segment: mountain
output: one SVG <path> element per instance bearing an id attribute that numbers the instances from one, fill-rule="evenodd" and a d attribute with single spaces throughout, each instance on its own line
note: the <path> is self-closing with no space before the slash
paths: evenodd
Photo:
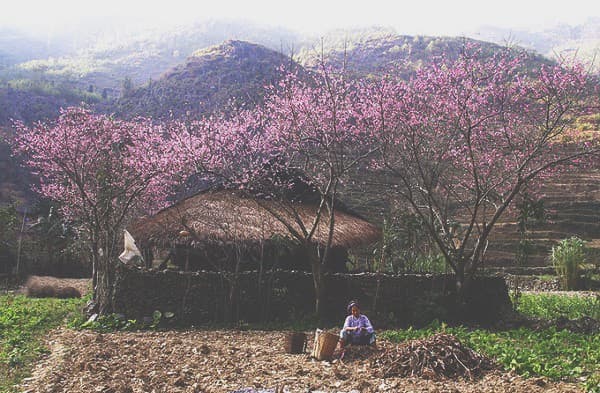
<path id="1" fill-rule="evenodd" d="M 278 51 L 285 51 L 294 46 L 299 39 L 297 34 L 287 29 L 274 27 L 265 27 L 239 20 L 206 20 L 190 24 L 166 28 L 136 28 L 127 23 L 119 25 L 93 26 L 93 34 L 78 34 L 72 31 L 61 35 L 44 37 L 36 37 L 35 46 L 43 46 L 38 50 L 25 50 L 21 46 L 29 47 L 32 38 L 26 41 L 22 32 L 0 30 L 0 64 L 4 55 L 6 67 L 0 67 L 0 80 L 9 81 L 42 77 L 49 81 L 74 84 L 80 88 L 86 89 L 91 85 L 98 91 L 105 91 L 109 97 L 118 97 L 124 81 L 127 77 L 135 85 L 146 83 L 150 78 L 156 79 L 166 70 L 183 62 L 198 49 L 218 44 L 229 39 L 252 41 Z M 45 47 L 37 41 L 45 42 L 49 45 Z M 9 58 L 10 53 L 18 55 Z"/>
<path id="2" fill-rule="evenodd" d="M 302 49 L 294 59 L 298 63 L 291 63 L 291 59 L 280 53 L 259 45 L 241 41 L 227 41 L 221 44 L 197 51 L 183 63 L 170 69 L 156 80 L 151 80 L 143 86 L 135 88 L 130 85 L 123 93 L 116 106 L 115 112 L 122 117 L 147 116 L 157 118 L 178 117 L 208 113 L 220 109 L 232 99 L 248 105 L 258 102 L 265 86 L 281 78 L 280 66 L 300 63 L 303 69 L 314 70 L 319 64 L 322 55 L 328 63 L 340 64 L 345 60 L 349 69 L 358 78 L 382 72 L 393 67 L 406 77 L 416 69 L 442 55 L 451 58 L 456 57 L 466 44 L 478 44 L 485 54 L 491 55 L 502 48 L 498 45 L 466 38 L 410 36 L 400 36 L 385 30 L 372 30 L 351 35 L 341 32 L 323 44 L 322 51 L 313 49 Z M 534 67 L 549 61 L 540 56 L 532 56 L 529 66 Z"/>
<path id="3" fill-rule="evenodd" d="M 423 65 L 431 62 L 442 55 L 447 58 L 456 58 L 465 45 L 475 44 L 480 47 L 484 55 L 492 55 L 503 48 L 498 44 L 462 37 L 409 36 L 396 34 L 389 30 L 373 30 L 357 34 L 353 34 L 342 31 L 332 34 L 327 41 L 323 41 L 322 48 L 308 50 L 304 49 L 298 54 L 298 62 L 308 69 L 314 68 L 321 62 L 321 56 L 325 57 L 326 62 L 340 65 L 345 62 L 348 69 L 360 76 L 382 73 L 387 70 L 392 69 L 399 71 L 406 77 Z M 530 60 L 530 66 L 534 67 L 550 61 L 541 56 L 533 54 Z"/>
<path id="4" fill-rule="evenodd" d="M 494 27 L 483 27 L 469 35 L 476 38 L 501 44 L 511 43 L 531 49 L 549 58 L 555 58 L 559 56 L 574 56 L 583 61 L 594 61 L 594 69 L 600 72 L 600 63 L 597 58 L 600 54 L 600 18 L 589 18 L 585 23 L 576 26 L 560 25 L 539 31 L 512 30 Z"/>
<path id="5" fill-rule="evenodd" d="M 183 62 L 198 49 L 216 45 L 228 39 L 241 40 L 255 43 L 286 54 L 297 54 L 300 60 L 314 58 L 316 52 L 321 52 L 320 37 L 299 33 L 282 27 L 266 27 L 245 21 L 220 19 L 200 21 L 180 26 L 147 28 L 137 27 L 131 21 L 82 23 L 57 33 L 34 34 L 7 28 L 0 28 L 0 82 L 41 78 L 57 84 L 65 84 L 86 90 L 91 86 L 111 98 L 119 98 L 125 79 L 138 86 L 158 77 L 165 71 Z M 367 56 L 371 60 L 377 61 L 382 55 L 394 54 L 419 58 L 414 52 L 439 53 L 445 49 L 450 49 L 457 38 L 399 36 L 393 28 L 372 27 L 368 28 L 330 31 L 324 34 L 325 52 L 342 53 L 344 42 L 353 57 Z M 555 49 L 572 51 L 577 49 L 588 57 L 597 49 L 600 36 L 599 19 L 591 19 L 585 24 L 573 27 L 563 26 L 542 32 L 532 33 L 489 28 L 480 30 L 469 35 L 475 39 L 503 44 L 509 36 L 522 45 L 550 57 Z M 369 41 L 373 41 L 378 49 L 389 53 L 368 52 Z M 361 47 L 365 54 L 355 50 L 356 45 Z M 389 42 L 389 46 L 380 44 L 382 40 Z"/>
<path id="6" fill-rule="evenodd" d="M 232 99 L 251 105 L 259 100 L 265 86 L 277 81 L 281 75 L 280 68 L 291 61 L 286 56 L 263 46 L 242 41 L 229 40 L 221 44 L 198 50 L 183 63 L 165 72 L 158 80 L 149 82 L 144 86 L 125 91 L 118 103 L 116 112 L 123 117 L 146 116 L 157 118 L 177 117 L 207 113 L 222 108 Z"/>

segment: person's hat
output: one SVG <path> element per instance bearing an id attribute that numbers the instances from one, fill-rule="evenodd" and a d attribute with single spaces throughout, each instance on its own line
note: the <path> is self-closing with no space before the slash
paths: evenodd
<path id="1" fill-rule="evenodd" d="M 356 300 L 352 300 L 347 306 L 347 312 L 350 313 L 352 308 L 353 307 L 355 306 L 360 309 L 360 307 L 357 301 Z"/>

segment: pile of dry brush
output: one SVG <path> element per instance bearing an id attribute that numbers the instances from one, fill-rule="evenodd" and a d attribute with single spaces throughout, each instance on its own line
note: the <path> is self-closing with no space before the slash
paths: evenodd
<path id="1" fill-rule="evenodd" d="M 416 376 L 428 379 L 454 378 L 463 377 L 471 379 L 481 376 L 482 372 L 493 368 L 492 360 L 463 345 L 457 338 L 451 335 L 441 333 L 422 340 L 412 340 L 396 346 L 386 346 L 371 360 L 370 364 L 375 375 L 382 378 Z"/>
<path id="2" fill-rule="evenodd" d="M 78 284 L 74 284 L 69 281 L 75 281 L 77 280 L 59 279 L 52 277 L 30 276 L 24 285 L 24 291 L 27 297 L 44 298 L 50 297 L 59 298 L 80 298 L 82 294 L 81 290 L 74 287 Z"/>

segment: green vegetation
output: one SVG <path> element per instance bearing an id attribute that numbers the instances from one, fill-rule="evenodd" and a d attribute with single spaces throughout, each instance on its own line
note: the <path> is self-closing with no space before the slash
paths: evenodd
<path id="1" fill-rule="evenodd" d="M 571 319 L 577 319 L 586 316 L 596 319 L 600 319 L 600 296 L 570 296 L 550 294 L 521 294 L 519 304 L 517 311 L 523 314 L 531 317 L 547 319 L 553 319 L 561 317 L 565 317 Z"/>
<path id="2" fill-rule="evenodd" d="M 69 299 L 65 300 L 53 299 L 34 299 L 25 297 L 21 295 L 0 295 L 0 392 L 10 392 L 15 384 L 30 373 L 34 362 L 39 356 L 47 351 L 43 344 L 43 338 L 47 332 L 63 324 L 67 316 L 77 311 L 83 304 L 85 300 L 79 299 Z"/>
<path id="3" fill-rule="evenodd" d="M 27 79 L 15 79 L 7 82 L 7 86 L 12 89 L 43 95 L 61 97 L 70 101 L 91 103 L 95 103 L 101 100 L 100 94 L 76 88 L 72 86 L 68 86 L 67 82 L 61 83 L 56 83 L 53 81 L 35 80 Z"/>
<path id="4" fill-rule="evenodd" d="M 374 252 L 375 259 L 372 267 L 367 266 L 367 270 L 395 273 L 448 273 L 448 267 L 444 258 L 432 241 L 421 219 L 415 214 L 404 212 L 396 212 L 389 217 L 384 219 L 382 229 L 383 236 Z"/>
<path id="5" fill-rule="evenodd" d="M 579 238 L 574 236 L 568 239 L 564 239 L 557 245 L 552 247 L 551 256 L 551 260 L 561 281 L 562 288 L 566 290 L 572 290 L 577 288 L 582 265 L 585 263 L 585 242 Z"/>
<path id="6" fill-rule="evenodd" d="M 148 329 L 156 329 L 160 326 L 169 324 L 175 314 L 167 312 L 164 314 L 157 310 L 153 314 L 151 320 L 145 321 L 141 321 L 134 319 L 129 319 L 119 314 L 112 314 L 101 316 L 96 320 L 92 321 L 87 320 L 82 313 L 69 321 L 68 327 L 79 330 L 84 329 L 92 330 L 97 332 L 104 333 L 118 331 L 134 331 Z"/>
<path id="7" fill-rule="evenodd" d="M 450 328 L 441 323 L 434 323 L 425 329 L 411 329 L 388 331 L 382 333 L 382 337 L 395 342 L 427 337 L 439 332 L 443 332 L 454 335 L 471 348 L 494 359 L 506 370 L 512 370 L 525 377 L 544 376 L 555 380 L 584 381 L 587 391 L 597 391 L 599 377 L 597 367 L 600 362 L 600 334 L 589 335 L 573 333 L 565 330 L 559 331 L 553 328 L 540 331 L 535 331 L 525 328 L 496 332 L 480 329 L 470 330 L 464 327 L 454 327 Z"/>

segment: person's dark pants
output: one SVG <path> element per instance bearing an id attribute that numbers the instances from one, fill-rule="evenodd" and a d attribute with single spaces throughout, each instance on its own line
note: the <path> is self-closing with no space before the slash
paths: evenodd
<path id="1" fill-rule="evenodd" d="M 376 338 L 375 333 L 370 333 L 364 332 L 358 335 L 352 334 L 351 332 L 342 330 L 340 333 L 340 338 L 344 343 L 346 345 L 350 344 L 357 345 L 369 345 L 374 343 Z"/>

